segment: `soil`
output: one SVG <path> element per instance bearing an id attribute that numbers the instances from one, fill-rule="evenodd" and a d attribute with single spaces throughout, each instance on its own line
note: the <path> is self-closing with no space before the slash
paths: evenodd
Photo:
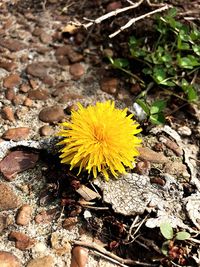
<path id="1" fill-rule="evenodd" d="M 109 40 L 108 35 L 115 31 L 134 16 L 139 16 L 156 8 L 145 1 L 138 8 L 94 25 L 87 29 L 79 27 L 69 31 L 70 22 L 88 23 L 84 18 L 95 19 L 110 11 L 126 6 L 128 1 L 97 0 L 93 1 L 35 0 L 1 0 L 0 7 L 0 134 L 0 171 L 0 227 L 1 231 L 0 248 L 0 266 L 7 262 L 9 266 L 52 266 L 59 267 L 126 266 L 199 266 L 199 225 L 199 158 L 200 118 L 198 104 L 189 104 L 174 98 L 170 99 L 170 106 L 166 110 L 166 125 L 158 127 L 141 121 L 143 144 L 135 170 L 117 181 L 106 183 L 98 179 L 94 183 L 86 173 L 77 176 L 77 171 L 70 171 L 68 166 L 60 164 L 56 146 L 59 123 L 70 119 L 71 111 L 78 101 L 85 106 L 109 99 L 115 100 L 117 108 L 128 108 L 129 113 L 133 112 L 134 99 L 142 90 L 137 83 L 134 87 L 122 73 L 112 69 L 104 56 L 109 52 L 118 57 L 126 53 L 128 37 L 132 31 L 139 36 L 150 30 L 153 20 L 150 18 L 140 21 L 114 38 Z M 173 237 L 168 246 L 168 256 L 163 255 L 161 248 L 166 239 L 160 233 L 159 224 L 162 219 L 169 220 L 175 232 L 183 230 L 191 233 L 190 240 L 176 241 Z M 178 8 L 181 21 L 188 11 L 199 25 L 199 0 L 188 2 L 170 0 L 165 2 Z M 161 96 L 156 87 L 148 97 L 152 100 Z M 161 1 L 154 1 L 155 6 Z"/>

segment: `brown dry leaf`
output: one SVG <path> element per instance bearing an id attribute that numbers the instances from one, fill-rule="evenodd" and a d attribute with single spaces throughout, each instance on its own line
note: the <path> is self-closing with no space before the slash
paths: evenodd
<path id="1" fill-rule="evenodd" d="M 87 201 L 93 200 L 93 199 L 97 198 L 101 198 L 101 196 L 96 192 L 92 190 L 84 185 L 82 185 L 75 191 L 79 194 Z"/>
<path id="2" fill-rule="evenodd" d="M 70 24 L 66 25 L 66 26 L 62 28 L 62 33 L 66 33 L 73 34 L 77 31 L 78 27 L 74 25 Z"/>

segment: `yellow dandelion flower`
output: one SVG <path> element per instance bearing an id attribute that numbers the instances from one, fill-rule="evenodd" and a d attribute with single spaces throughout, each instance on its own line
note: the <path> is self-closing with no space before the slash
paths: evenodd
<path id="1" fill-rule="evenodd" d="M 127 115 L 127 109 L 121 110 L 115 108 L 114 102 L 108 101 L 102 103 L 97 102 L 95 106 L 89 106 L 85 108 L 80 104 L 78 104 L 78 111 L 72 111 L 71 120 L 70 122 L 61 123 L 63 129 L 57 134 L 65 138 L 57 144 L 65 146 L 59 151 L 63 154 L 60 155 L 61 163 L 71 164 L 71 169 L 75 167 L 79 167 L 79 174 L 83 168 L 88 171 L 88 173 L 92 172 L 95 179 L 97 176 L 97 172 L 102 172 L 107 180 L 109 179 L 109 171 L 117 178 L 118 173 L 126 173 L 125 167 L 133 168 L 133 163 L 135 162 L 135 158 L 138 154 L 137 147 L 141 143 L 141 139 L 140 139 L 134 135 L 141 131 L 141 128 L 138 128 L 139 124 L 132 120 L 132 115 Z"/>

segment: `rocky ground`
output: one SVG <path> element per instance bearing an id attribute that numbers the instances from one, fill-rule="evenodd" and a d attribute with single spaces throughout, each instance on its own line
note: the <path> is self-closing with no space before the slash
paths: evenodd
<path id="1" fill-rule="evenodd" d="M 132 112 L 132 102 L 135 92 L 125 90 L 120 78 L 106 71 L 99 52 L 98 40 L 85 42 L 87 38 L 85 31 L 68 33 L 65 28 L 73 18 L 77 18 L 85 1 L 79 6 L 73 6 L 73 1 L 36 1 L 1 1 L 0 6 L 0 133 L 0 159 L 5 159 L 0 162 L 0 228 L 1 232 L 0 247 L 0 266 L 13 267 L 25 266 L 30 267 L 47 267 L 114 266 L 129 255 L 133 262 L 121 261 L 121 266 L 128 264 L 144 266 L 164 266 L 159 261 L 162 257 L 154 243 L 147 244 L 141 238 L 136 245 L 136 256 L 132 258 L 129 254 L 134 254 L 131 246 L 117 250 L 112 242 L 116 230 L 118 240 L 128 236 L 128 242 L 132 243 L 131 230 L 138 228 L 132 224 L 136 217 L 141 226 L 146 223 L 144 237 L 148 240 L 152 239 L 161 244 L 160 238 L 149 235 L 147 229 L 159 226 L 159 220 L 163 216 L 169 219 L 173 225 L 191 232 L 198 242 L 190 241 L 183 249 L 187 249 L 189 266 L 197 266 L 199 259 L 198 235 L 200 214 L 193 209 L 198 210 L 199 204 L 194 200 L 199 198 L 198 163 L 198 150 L 200 131 L 199 121 L 200 115 L 195 105 L 191 107 L 189 116 L 182 111 L 178 112 L 176 120 L 168 121 L 168 127 L 156 127 L 143 133 L 143 146 L 140 150 L 140 160 L 136 167 L 135 173 L 106 185 L 98 180 L 94 183 L 86 182 L 86 194 L 90 195 L 89 200 L 82 191 L 78 192 L 74 183 L 78 181 L 73 173 L 65 175 L 65 167 L 60 166 L 54 148 L 55 140 L 54 136 L 58 130 L 60 122 L 69 120 L 71 111 L 77 101 L 85 105 L 108 99 L 116 99 L 118 108 L 127 106 Z M 107 254 L 91 247 L 92 241 L 97 245 L 108 245 L 113 254 Z M 88 202 L 97 198 L 102 198 L 96 202 L 94 211 L 87 206 Z M 154 263 L 151 257 L 152 251 L 161 258 Z M 100 8 L 100 1 L 95 1 L 92 6 Z M 109 1 L 104 2 L 105 9 L 110 10 Z M 138 253 L 141 249 L 147 249 L 147 259 L 144 260 L 145 251 Z M 94 189 L 96 185 L 101 189 L 98 194 Z M 85 10 L 85 16 L 90 15 L 91 10 Z M 104 213 L 98 213 L 98 208 L 102 209 Z M 120 258 L 114 258 L 115 252 Z M 122 232 L 122 225 L 127 225 Z M 102 237 L 111 235 L 108 239 Z M 74 247 L 75 240 L 78 246 Z"/>

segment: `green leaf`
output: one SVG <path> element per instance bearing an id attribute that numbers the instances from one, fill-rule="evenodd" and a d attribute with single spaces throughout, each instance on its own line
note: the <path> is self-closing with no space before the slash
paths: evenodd
<path id="1" fill-rule="evenodd" d="M 144 111 L 148 116 L 150 113 L 149 107 L 147 103 L 143 100 L 141 99 L 137 99 L 136 102 Z"/>
<path id="2" fill-rule="evenodd" d="M 129 40 L 129 45 L 134 46 L 138 44 L 138 40 L 133 36 L 131 36 Z"/>
<path id="3" fill-rule="evenodd" d="M 189 84 L 187 80 L 186 79 L 182 79 L 181 82 L 181 87 L 183 91 L 184 91 L 187 96 L 188 100 L 191 102 L 196 101 L 198 100 L 198 96 L 197 91 L 194 87 L 193 85 Z"/>
<path id="4" fill-rule="evenodd" d="M 160 230 L 162 234 L 165 238 L 169 240 L 173 239 L 173 235 L 174 235 L 172 226 L 171 225 L 169 222 L 162 222 L 160 225 Z"/>
<path id="5" fill-rule="evenodd" d="M 176 240 L 184 240 L 189 239 L 191 235 L 190 234 L 190 233 L 183 231 L 179 232 L 178 232 L 175 237 Z"/>
<path id="6" fill-rule="evenodd" d="M 200 45 L 192 45 L 192 48 L 195 53 L 199 56 L 200 56 Z"/>
<path id="7" fill-rule="evenodd" d="M 169 246 L 169 242 L 171 241 L 168 240 L 166 241 L 162 244 L 161 250 L 162 252 L 165 256 L 168 256 Z"/>
<path id="8" fill-rule="evenodd" d="M 190 86 L 189 86 L 187 94 L 188 98 L 188 100 L 191 102 L 199 100 L 198 99 L 198 95 L 196 91 L 192 85 Z"/>
<path id="9" fill-rule="evenodd" d="M 162 112 L 165 108 L 166 106 L 166 101 L 162 100 L 158 100 L 154 102 L 153 102 L 152 106 L 151 104 L 150 113 L 151 115 Z"/>
<path id="10" fill-rule="evenodd" d="M 189 69 L 193 69 L 195 66 L 199 66 L 200 64 L 200 62 L 197 61 L 196 57 L 192 55 L 188 55 L 187 57 L 181 57 L 178 53 L 177 57 L 178 63 L 181 68 Z"/>
<path id="11" fill-rule="evenodd" d="M 163 113 L 158 113 L 156 114 L 152 114 L 150 117 L 150 119 L 151 123 L 159 125 L 160 124 L 164 124 L 165 122 L 165 118 Z"/>
<path id="12" fill-rule="evenodd" d="M 200 36 L 200 31 L 195 28 L 191 31 L 190 36 L 191 40 L 194 41 L 199 40 Z"/>
<path id="13" fill-rule="evenodd" d="M 125 68 L 129 66 L 129 61 L 126 59 L 120 58 L 118 58 L 113 61 L 113 66 L 116 68 Z"/>
<path id="14" fill-rule="evenodd" d="M 167 16 L 171 17 L 175 17 L 177 14 L 177 9 L 173 7 L 174 8 L 169 9 Z"/>
<path id="15" fill-rule="evenodd" d="M 178 40 L 177 47 L 179 50 L 189 50 L 190 48 L 190 47 L 189 43 L 182 41 L 182 40 L 179 35 L 177 39 Z"/>
<path id="16" fill-rule="evenodd" d="M 155 81 L 159 84 L 164 80 L 166 79 L 166 73 L 164 69 L 160 66 L 158 68 L 157 66 L 153 68 L 153 77 Z"/>
<path id="17" fill-rule="evenodd" d="M 149 68 L 143 68 L 142 72 L 147 75 L 151 75 L 152 74 L 152 70 Z"/>
<path id="18" fill-rule="evenodd" d="M 165 53 L 161 58 L 163 62 L 168 62 L 172 63 L 172 58 L 170 54 L 169 53 Z"/>

